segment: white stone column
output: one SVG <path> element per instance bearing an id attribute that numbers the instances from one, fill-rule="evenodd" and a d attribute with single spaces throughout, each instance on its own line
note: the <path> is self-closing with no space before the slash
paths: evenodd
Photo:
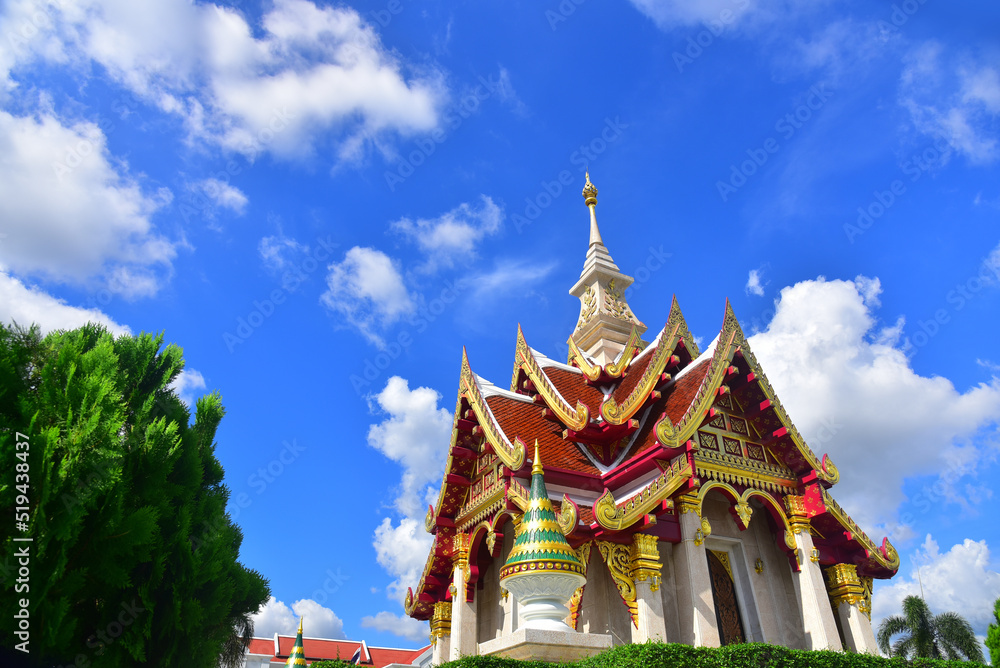
<path id="1" fill-rule="evenodd" d="M 451 618 L 451 610 L 452 604 L 448 602 L 437 602 L 434 607 L 434 612 L 430 624 L 433 647 L 432 665 L 437 666 L 450 660 Z"/>
<path id="2" fill-rule="evenodd" d="M 478 653 L 476 613 L 475 601 L 466 602 L 466 570 L 468 566 L 468 537 L 458 533 L 455 538 L 455 547 L 453 557 L 454 564 L 452 590 L 452 612 L 450 650 L 449 660 L 457 660 L 463 656 L 472 656 Z"/>
<path id="3" fill-rule="evenodd" d="M 706 551 L 704 541 L 706 537 L 696 498 L 692 495 L 682 495 L 678 504 L 682 542 L 674 548 L 675 575 L 677 590 L 677 607 L 680 615 L 679 626 L 681 637 L 676 640 L 689 645 L 719 647 L 720 641 Z"/>
<path id="4" fill-rule="evenodd" d="M 827 586 L 831 602 L 839 619 L 846 650 L 859 653 L 878 654 L 877 644 L 870 621 L 870 601 L 866 600 L 865 588 L 857 574 L 856 566 L 848 564 L 837 564 L 826 569 Z"/>
<path id="5" fill-rule="evenodd" d="M 659 592 L 660 582 L 660 572 L 662 568 L 658 547 L 658 537 L 645 534 L 634 534 L 632 546 L 632 575 L 636 590 L 637 616 L 637 624 L 632 626 L 632 643 L 642 643 L 649 640 L 667 642 L 662 598 Z"/>
<path id="6" fill-rule="evenodd" d="M 795 538 L 799 570 L 792 575 L 803 621 L 807 649 L 820 650 L 824 649 L 841 650 L 842 645 L 818 558 L 814 558 L 814 545 L 809 528 L 809 519 L 803 515 L 794 513 L 795 505 L 791 496 L 785 499 L 791 513 L 789 518 Z"/>

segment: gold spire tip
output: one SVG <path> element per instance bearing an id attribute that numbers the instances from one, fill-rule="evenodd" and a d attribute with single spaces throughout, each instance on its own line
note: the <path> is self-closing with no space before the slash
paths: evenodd
<path id="1" fill-rule="evenodd" d="M 586 173 L 586 183 L 583 190 L 583 196 L 585 200 L 585 205 L 592 206 L 597 204 L 597 197 L 598 191 L 596 187 L 589 179 L 589 169 Z"/>
<path id="2" fill-rule="evenodd" d="M 303 617 L 300 617 L 300 620 L 298 628 L 298 633 L 301 634 L 303 629 Z"/>
<path id="3" fill-rule="evenodd" d="M 538 439 L 535 439 L 535 448 L 534 459 L 532 469 L 532 474 L 539 474 L 543 473 L 543 469 L 539 453 Z"/>

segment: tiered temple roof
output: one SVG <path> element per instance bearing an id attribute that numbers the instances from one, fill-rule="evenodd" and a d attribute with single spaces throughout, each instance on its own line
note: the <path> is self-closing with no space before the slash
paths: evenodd
<path id="1" fill-rule="evenodd" d="M 573 548 L 593 539 L 625 543 L 639 529 L 675 543 L 681 539 L 674 501 L 680 497 L 701 501 L 709 490 L 718 490 L 729 499 L 734 520 L 744 529 L 754 511 L 749 500 L 758 498 L 779 543 L 797 569 L 793 533 L 798 521 L 808 517 L 820 565 L 855 564 L 861 578 L 890 578 L 899 566 L 899 556 L 886 538 L 876 544 L 834 501 L 829 491 L 840 477 L 830 457 L 816 455 L 792 423 L 751 350 L 728 301 L 725 305 L 720 331 L 703 352 L 698 349 L 675 297 L 662 330 L 648 344 L 640 339 L 645 329 L 624 301 L 623 290 L 632 280 L 619 274 L 600 237 L 594 212 L 597 191 L 588 180 L 584 195 L 591 210 L 591 243 L 582 277 L 571 292 L 581 299 L 581 317 L 571 338 L 568 365 L 555 361 L 530 347 L 518 326 L 511 386 L 505 390 L 475 374 L 463 349 L 458 398 L 442 488 L 437 504 L 429 508 L 425 523 L 435 540 L 419 583 L 407 594 L 406 609 L 413 618 L 430 619 L 435 602 L 451 600 L 453 557 L 468 548 L 470 573 L 466 597 L 471 596 L 480 572 L 476 554 L 484 538 L 490 554 L 498 554 L 498 525 L 525 509 L 531 467 L 524 444 L 538 442 L 550 498 L 563 500 L 557 514 L 566 537 Z"/>

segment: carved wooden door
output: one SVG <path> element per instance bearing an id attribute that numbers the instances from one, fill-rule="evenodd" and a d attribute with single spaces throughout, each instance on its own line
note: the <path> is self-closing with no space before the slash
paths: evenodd
<path id="1" fill-rule="evenodd" d="M 707 555 L 721 645 L 746 642 L 744 634 L 730 562 L 728 553 L 707 550 Z"/>

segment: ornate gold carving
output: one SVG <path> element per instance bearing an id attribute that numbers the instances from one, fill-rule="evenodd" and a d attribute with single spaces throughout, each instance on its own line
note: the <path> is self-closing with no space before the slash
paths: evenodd
<path id="1" fill-rule="evenodd" d="M 818 549 L 814 547 L 811 552 L 810 556 L 810 560 L 814 563 L 819 563 L 821 557 Z"/>
<path id="2" fill-rule="evenodd" d="M 520 483 L 512 479 L 506 490 L 506 497 L 511 501 L 523 512 L 527 510 L 530 500 L 530 493 Z"/>
<path id="3" fill-rule="evenodd" d="M 519 363 L 535 386 L 536 390 L 540 393 L 547 405 L 566 426 L 575 431 L 582 431 L 590 421 L 589 410 L 582 402 L 578 400 L 575 408 L 570 406 L 568 402 L 564 399 L 541 368 L 527 344 L 519 324 L 516 350 Z"/>
<path id="4" fill-rule="evenodd" d="M 560 508 L 560 512 L 557 518 L 562 533 L 567 536 L 573 532 L 576 528 L 578 523 L 578 517 L 577 506 L 570 500 L 568 496 L 564 494 Z"/>
<path id="5" fill-rule="evenodd" d="M 678 303 L 675 295 L 672 301 L 671 307 L 667 321 L 667 327 L 671 328 L 675 326 L 679 326 L 678 332 L 680 339 L 684 341 L 686 348 L 694 360 L 700 355 L 700 350 L 689 330 Z"/>
<path id="6" fill-rule="evenodd" d="M 575 630 L 577 630 L 578 618 L 586 584 L 577 588 L 570 600 L 568 606 L 570 612 L 568 624 Z M 589 564 L 591 549 L 594 542 L 586 542 L 578 547 L 575 551 L 578 558 L 583 565 L 584 569 L 584 574 L 586 577 Z"/>
<path id="7" fill-rule="evenodd" d="M 588 286 L 581 298 L 581 310 L 577 325 L 575 329 L 580 331 L 592 318 L 596 312 L 597 304 L 596 295 L 592 286 Z"/>
<path id="8" fill-rule="evenodd" d="M 754 565 L 755 573 L 762 574 L 764 570 L 764 563 L 761 558 L 757 558 Z"/>
<path id="9" fill-rule="evenodd" d="M 637 328 L 633 325 L 628 339 L 619 359 L 615 362 L 610 363 L 605 366 L 605 371 L 613 378 L 620 378 L 630 364 L 636 352 L 640 351 L 641 345 L 641 339 Z"/>
<path id="10" fill-rule="evenodd" d="M 627 321 L 635 324 L 639 324 L 639 322 L 632 312 L 629 306 L 623 297 L 624 290 L 615 287 L 615 279 L 612 279 L 604 290 L 604 309 L 612 316 L 618 319 Z"/>
<path id="11" fill-rule="evenodd" d="M 741 501 L 736 504 L 735 509 L 737 514 L 744 529 L 748 526 L 754 509 L 747 503 L 743 501 Z"/>
<path id="12" fill-rule="evenodd" d="M 428 533 L 433 533 L 435 526 L 435 508 L 432 506 L 428 506 L 428 511 L 425 517 L 425 528 Z"/>
<path id="13" fill-rule="evenodd" d="M 460 386 L 462 391 L 468 400 L 488 441 L 503 464 L 513 471 L 520 469 L 524 464 L 526 457 L 526 448 L 523 442 L 516 438 L 512 444 L 502 432 L 491 411 L 482 396 L 476 379 L 469 364 L 467 353 L 463 347 L 463 355 Z"/>
<path id="14" fill-rule="evenodd" d="M 662 567 L 658 546 L 658 537 L 651 535 L 638 533 L 633 536 L 633 542 L 631 547 L 632 569 L 631 573 L 634 581 L 641 582 L 650 581 L 650 587 L 652 591 L 658 591 L 660 584 L 660 574 Z"/>
<path id="15" fill-rule="evenodd" d="M 595 503 L 593 508 L 595 519 L 604 529 L 620 530 L 632 525 L 665 499 L 669 502 L 669 497 L 684 485 L 693 473 L 689 462 L 686 457 L 678 457 L 662 473 L 640 492 L 628 500 L 621 507 L 617 505 L 611 492 L 607 490 Z"/>
<path id="16" fill-rule="evenodd" d="M 592 364 L 587 360 L 586 356 L 579 348 L 572 336 L 568 340 L 569 351 L 568 364 L 576 363 L 576 365 L 589 380 L 594 381 L 601 375 L 601 368 Z"/>
<path id="17" fill-rule="evenodd" d="M 486 543 L 488 551 L 492 554 L 495 549 L 497 535 L 494 531 L 490 530 L 487 534 L 486 539 Z"/>
<path id="18" fill-rule="evenodd" d="M 860 612 L 870 615 L 871 590 L 857 574 L 857 567 L 852 564 L 840 563 L 825 569 L 827 588 L 834 611 L 844 602 L 853 606 L 857 606 Z"/>
<path id="19" fill-rule="evenodd" d="M 685 514 L 691 512 L 697 513 L 700 515 L 701 502 L 696 493 L 688 492 L 677 497 L 680 513 Z"/>
<path id="20" fill-rule="evenodd" d="M 860 579 L 864 588 L 864 596 L 862 600 L 859 604 L 858 609 L 867 616 L 870 621 L 871 617 L 872 600 L 873 590 L 873 577 L 862 577 Z"/>
<path id="21" fill-rule="evenodd" d="M 695 532 L 694 543 L 696 546 L 700 546 L 712 533 L 712 527 L 707 517 L 703 516 L 701 518 L 700 528 Z"/>
<path id="22" fill-rule="evenodd" d="M 469 536 L 463 533 L 456 533 L 452 540 L 452 555 L 451 553 L 452 562 L 457 566 L 463 567 L 468 564 L 470 544 Z"/>
<path id="23" fill-rule="evenodd" d="M 700 450 L 695 453 L 696 473 L 700 478 L 751 487 L 781 495 L 795 493 L 798 484 L 795 474 L 785 467 L 736 457 L 722 453 L 706 450 Z"/>
<path id="24" fill-rule="evenodd" d="M 730 560 L 730 556 L 728 552 L 724 551 L 709 550 L 712 554 L 718 558 L 729 576 L 731 581 L 735 582 L 735 581 Z"/>
<path id="25" fill-rule="evenodd" d="M 619 405 L 613 397 L 609 396 L 600 407 L 601 416 L 610 424 L 617 425 L 623 424 L 634 415 L 645 402 L 659 381 L 665 366 L 672 354 L 677 341 L 679 326 L 675 326 L 672 331 L 665 328 L 662 333 L 653 356 L 640 379 L 627 398 Z"/>
<path id="26" fill-rule="evenodd" d="M 823 500 L 828 512 L 851 532 L 853 539 L 860 543 L 865 549 L 869 557 L 873 558 L 884 567 L 895 572 L 899 567 L 900 561 L 898 553 L 886 537 L 883 541 L 882 548 L 878 547 L 871 538 L 866 535 L 854 521 L 825 490 L 821 490 Z"/>
<path id="27" fill-rule="evenodd" d="M 450 636 L 452 603 L 450 602 L 438 602 L 434 604 L 434 610 L 430 622 L 431 637 L 434 639 Z"/>
<path id="28" fill-rule="evenodd" d="M 787 509 L 789 524 L 792 532 L 796 534 L 803 532 L 809 533 L 811 522 L 805 507 L 805 501 L 803 496 L 789 494 L 784 497 L 784 501 Z"/>
<path id="29" fill-rule="evenodd" d="M 628 609 L 634 624 L 638 628 L 638 618 L 635 586 L 630 573 L 631 556 L 629 547 L 625 545 L 603 541 L 597 541 L 597 545 L 622 598 Z"/>

